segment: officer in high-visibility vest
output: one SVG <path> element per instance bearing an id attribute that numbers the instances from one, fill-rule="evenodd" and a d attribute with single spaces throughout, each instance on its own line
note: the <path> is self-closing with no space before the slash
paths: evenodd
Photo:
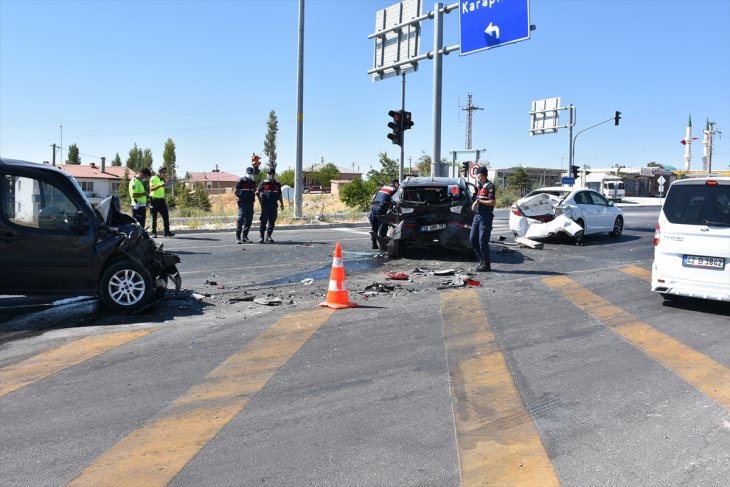
<path id="1" fill-rule="evenodd" d="M 149 191 L 145 186 L 151 175 L 151 171 L 147 168 L 142 168 L 132 179 L 129 184 L 129 193 L 131 198 L 132 208 L 132 215 L 143 228 L 145 226 L 146 214 L 146 207 L 147 207 Z"/>
<path id="2" fill-rule="evenodd" d="M 170 231 L 169 220 L 169 211 L 166 203 L 165 194 L 167 171 L 164 166 L 159 168 L 158 173 L 150 178 L 150 207 L 152 218 L 152 236 L 157 239 L 157 218 L 158 214 L 162 217 L 164 230 L 164 236 L 168 237 L 172 237 L 176 234 Z"/>
<path id="3" fill-rule="evenodd" d="M 496 202 L 495 191 L 495 186 L 488 179 L 488 171 L 486 167 L 482 166 L 477 171 L 477 196 L 472 206 L 474 214 L 470 235 L 471 244 L 476 254 L 480 259 L 480 264 L 475 270 L 479 272 L 491 272 L 491 267 L 489 242 L 491 235 L 493 220 L 493 213 Z"/>
<path id="4" fill-rule="evenodd" d="M 391 186 L 383 185 L 374 196 L 371 203 L 371 211 L 368 215 L 368 219 L 371 224 L 371 233 L 372 249 L 378 249 L 378 237 L 385 237 L 387 230 L 387 224 L 380 221 L 380 217 L 386 214 L 389 207 L 390 200 L 399 187 L 399 180 L 396 178 L 391 178 Z"/>
<path id="5" fill-rule="evenodd" d="M 275 171 L 272 167 L 268 172 L 269 177 L 263 180 L 259 186 L 256 195 L 261 206 L 260 227 L 260 237 L 259 244 L 265 241 L 269 243 L 273 243 L 272 234 L 277 217 L 277 202 L 282 210 L 284 209 L 283 198 L 281 190 L 281 185 L 275 178 Z"/>

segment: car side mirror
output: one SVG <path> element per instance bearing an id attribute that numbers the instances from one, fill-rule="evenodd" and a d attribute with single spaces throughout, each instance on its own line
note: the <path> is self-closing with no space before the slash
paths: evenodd
<path id="1" fill-rule="evenodd" d="M 76 220 L 75 229 L 78 234 L 84 234 L 89 229 L 88 218 L 85 212 L 79 210 L 76 215 Z"/>
<path id="2" fill-rule="evenodd" d="M 613 201 L 609 200 L 608 202 L 608 206 L 611 207 L 615 206 Z"/>

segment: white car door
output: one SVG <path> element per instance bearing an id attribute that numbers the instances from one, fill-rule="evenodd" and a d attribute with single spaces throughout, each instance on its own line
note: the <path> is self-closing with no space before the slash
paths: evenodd
<path id="1" fill-rule="evenodd" d="M 613 213 L 610 209 L 607 198 L 595 192 L 588 192 L 589 195 L 593 203 L 595 214 L 598 221 L 596 225 L 596 230 L 600 229 L 600 231 L 609 231 L 613 229 L 614 219 Z"/>
<path id="2" fill-rule="evenodd" d="M 585 221 L 585 228 L 584 230 L 585 234 L 595 233 L 599 231 L 602 231 L 600 225 L 600 216 L 598 212 L 598 208 L 594 204 L 589 191 L 581 191 L 576 193 L 573 199 L 581 211 L 582 214 Z"/>

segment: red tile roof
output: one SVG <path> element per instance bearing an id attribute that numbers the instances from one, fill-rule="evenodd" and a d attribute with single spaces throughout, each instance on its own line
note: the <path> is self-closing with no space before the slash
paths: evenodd
<path id="1" fill-rule="evenodd" d="M 57 167 L 75 178 L 118 180 L 122 179 L 127 168 L 124 166 L 106 166 L 103 174 L 100 165 L 76 165 L 68 164 L 57 166 Z M 135 175 L 135 171 L 129 170 L 128 177 L 131 178 Z"/>

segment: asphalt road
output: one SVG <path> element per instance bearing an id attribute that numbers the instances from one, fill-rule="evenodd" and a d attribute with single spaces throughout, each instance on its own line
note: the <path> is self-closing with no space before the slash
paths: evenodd
<path id="1" fill-rule="evenodd" d="M 392 260 L 371 251 L 367 228 L 275 231 L 276 244 L 235 245 L 233 233 L 184 234 L 165 241 L 166 248 L 181 254 L 184 291 L 137 315 L 120 317 L 106 311 L 93 299 L 6 313 L 0 326 L 0 478 L 9 486 L 104 485 L 291 485 L 434 486 L 483 485 L 646 486 L 727 485 L 730 468 L 730 307 L 701 301 L 670 303 L 648 290 L 656 209 L 627 209 L 626 229 L 620 240 L 598 235 L 581 247 L 551 241 L 540 250 L 497 244 L 492 247 L 493 273 L 477 275 L 479 287 L 452 287 L 453 276 L 433 274 L 471 271 L 476 264 L 435 250 Z M 316 306 L 325 299 L 334 243 L 342 242 L 350 300 L 360 307 L 335 311 Z M 495 222 L 494 238 L 509 236 L 503 212 Z M 407 272 L 410 281 L 387 281 L 383 272 Z M 280 306 L 266 306 L 247 300 L 253 297 L 283 300 Z M 379 294 L 365 289 L 374 284 L 395 286 Z"/>

